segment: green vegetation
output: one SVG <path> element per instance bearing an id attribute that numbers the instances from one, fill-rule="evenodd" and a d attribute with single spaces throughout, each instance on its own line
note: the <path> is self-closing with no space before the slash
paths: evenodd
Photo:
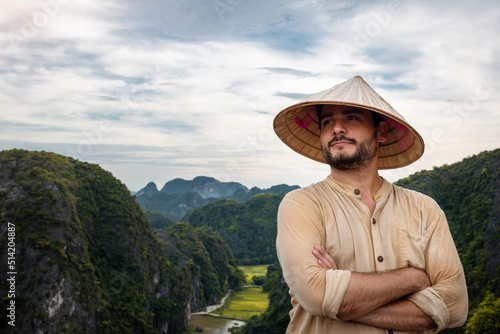
<path id="1" fill-rule="evenodd" d="M 244 284 L 245 280 L 243 272 L 238 268 L 235 260 L 232 256 L 229 248 L 218 235 L 208 228 L 204 227 L 200 228 L 195 228 L 185 223 L 178 223 L 166 229 L 157 233 L 157 235 L 165 245 L 166 253 L 170 262 L 177 268 L 182 269 L 186 269 L 183 274 L 183 282 L 196 282 L 196 286 L 193 287 L 197 301 L 190 306 L 195 310 L 200 309 L 204 306 L 216 304 L 225 294 L 228 289 L 235 288 Z M 171 247 L 175 247 L 176 251 L 172 251 Z"/>
<path id="2" fill-rule="evenodd" d="M 487 293 L 485 299 L 480 303 L 478 307 L 473 313 L 466 326 L 466 334 L 493 334 L 500 333 L 500 298 L 496 298 L 492 293 Z"/>
<path id="3" fill-rule="evenodd" d="M 16 286 L 16 327 L 8 326 L 5 315 L 0 320 L 0 326 L 5 332 L 30 333 L 37 331 L 51 333 L 156 333 L 163 332 L 176 333 L 186 328 L 186 309 L 198 310 L 220 297 L 227 289 L 236 287 L 244 283 L 244 275 L 238 269 L 230 251 L 222 239 L 207 228 L 195 228 L 181 224 L 169 227 L 160 240 L 154 234 L 149 221 L 125 185 L 98 166 L 51 153 L 12 150 L 0 152 L 0 213 L 1 219 L 0 238 L 7 240 L 7 223 L 15 224 L 16 262 L 17 277 Z M 0 283 L 0 295 L 7 296 L 8 282 L 4 280 Z M 0 255 L 2 270 L 6 272 L 7 255 L 4 250 Z M 9 299 L 3 298 L 0 305 L 5 311 Z"/>
<path id="4" fill-rule="evenodd" d="M 285 334 L 289 322 L 289 318 L 288 314 L 291 309 L 290 297 L 288 293 L 288 288 L 282 276 L 282 271 L 279 264 L 269 265 L 266 275 L 266 278 L 263 285 L 263 289 L 265 292 L 269 292 L 269 304 L 267 309 L 258 316 L 251 316 L 244 327 L 231 329 L 231 332 L 235 334 L 255 334 L 259 333 L 274 334 Z"/>
<path id="5" fill-rule="evenodd" d="M 153 284 L 154 268 L 158 268 L 164 277 L 175 277 L 173 270 L 159 254 L 159 244 L 154 238 L 147 219 L 123 184 L 97 166 L 50 153 L 14 150 L 0 152 L 0 172 L 3 188 L 0 205 L 4 225 L 7 221 L 16 225 L 17 269 L 24 279 L 17 282 L 17 294 L 24 299 L 19 302 L 17 331 L 32 332 L 36 329 L 51 332 L 59 332 L 61 323 L 69 324 L 71 331 L 98 331 L 104 333 L 131 332 L 156 333 L 154 323 L 168 321 L 170 314 L 178 312 L 174 306 L 170 304 L 163 318 L 156 314 L 150 297 L 155 291 Z M 70 319 L 65 321 L 49 312 L 49 302 L 58 296 L 67 301 L 56 310 Z M 164 285 L 176 286 L 172 281 L 163 281 Z M 4 296 L 6 286 L 2 282 L 1 290 Z"/>
<path id="6" fill-rule="evenodd" d="M 277 209 L 284 195 L 282 194 L 260 194 L 243 203 L 239 203 L 230 199 L 222 199 L 189 211 L 182 220 L 189 223 L 194 226 L 208 226 L 219 233 L 222 238 L 226 241 L 240 265 L 253 265 L 277 262 L 275 243 L 277 231 L 276 224 Z"/>
<path id="7" fill-rule="evenodd" d="M 242 203 L 248 200 L 254 196 L 262 193 L 269 194 L 285 194 L 300 187 L 296 186 L 291 186 L 284 184 L 280 184 L 267 189 L 261 189 L 257 187 L 252 187 L 249 191 L 245 191 L 242 189 L 237 189 L 229 198 L 236 200 L 238 203 Z"/>
<path id="8" fill-rule="evenodd" d="M 201 206 L 214 200 L 215 199 L 206 199 L 196 192 L 174 193 L 172 194 L 160 191 L 150 196 L 143 195 L 136 197 L 136 200 L 143 210 L 148 211 L 156 212 L 161 214 L 165 217 L 175 222 L 179 222 L 186 212 L 190 209 Z"/>
<path id="9" fill-rule="evenodd" d="M 243 266 L 239 268 L 245 273 L 246 284 L 253 284 L 253 282 L 252 278 L 258 276 L 258 277 L 263 276 L 263 278 L 266 274 L 268 265 L 259 265 L 255 266 Z"/>
<path id="10" fill-rule="evenodd" d="M 265 276 L 253 276 L 252 278 L 252 282 L 254 285 L 261 286 L 263 285 L 265 278 Z"/>
<path id="11" fill-rule="evenodd" d="M 156 212 L 149 211 L 145 211 L 146 214 L 151 226 L 154 231 L 162 230 L 166 228 L 175 224 L 175 222 L 167 218 L 161 214 Z"/>
<path id="12" fill-rule="evenodd" d="M 233 291 L 230 297 L 226 300 L 225 305 L 213 312 L 225 317 L 246 320 L 253 316 L 263 313 L 268 308 L 268 293 L 264 292 L 262 288 L 258 287 L 251 287 L 247 288 L 244 288 Z"/>
<path id="13" fill-rule="evenodd" d="M 196 311 L 217 302 L 227 289 L 262 281 L 261 297 L 268 292 L 269 307 L 259 315 L 249 316 L 247 325 L 233 332 L 242 334 L 259 333 L 284 333 L 289 320 L 290 298 L 279 265 L 249 267 L 243 273 L 236 265 L 253 265 L 276 262 L 276 213 L 283 194 L 260 193 L 243 203 L 230 198 L 207 203 L 204 198 L 198 202 L 185 193 L 169 194 L 151 191 L 152 196 L 178 196 L 175 206 L 167 198 L 164 203 L 183 210 L 205 204 L 187 212 L 182 223 L 175 223 L 153 206 L 145 214 L 137 204 L 145 195 L 135 199 L 121 182 L 98 166 L 51 153 L 12 150 L 0 152 L 0 238 L 7 240 L 7 221 L 16 225 L 16 269 L 18 273 L 16 285 L 16 332 L 41 331 L 63 333 L 156 333 L 161 332 L 178 333 L 186 328 L 186 310 Z M 420 191 L 434 198 L 445 212 L 465 270 L 470 301 L 470 316 L 466 329 L 468 333 L 498 333 L 500 285 L 500 150 L 478 154 L 455 164 L 420 172 L 397 182 L 401 186 Z M 232 307 L 242 314 L 254 308 L 249 300 L 235 294 Z M 252 188 L 247 193 L 240 189 L 233 194 L 239 201 L 260 191 Z M 0 255 L 1 269 L 6 272 L 7 255 L 4 250 Z M 0 293 L 6 297 L 9 286 L 5 280 L 0 283 Z M 7 317 L 1 317 L 0 328 L 7 328 Z M 463 333 L 465 329 L 450 329 L 445 333 Z M 6 309 L 8 301 L 4 297 L 0 302 L 2 308 Z M 256 302 L 259 307 L 268 304 Z"/>

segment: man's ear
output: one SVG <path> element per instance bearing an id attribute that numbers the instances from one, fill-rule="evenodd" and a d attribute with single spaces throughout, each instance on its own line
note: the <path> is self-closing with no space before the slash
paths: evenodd
<path id="1" fill-rule="evenodd" d="M 377 128 L 377 136 L 379 143 L 382 143 L 386 141 L 387 140 L 388 128 L 388 122 L 386 121 L 380 121 Z"/>

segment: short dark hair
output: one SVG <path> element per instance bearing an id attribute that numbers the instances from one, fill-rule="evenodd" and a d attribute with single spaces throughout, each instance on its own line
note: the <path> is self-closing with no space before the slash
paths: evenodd
<path id="1" fill-rule="evenodd" d="M 324 105 L 318 104 L 316 106 L 317 116 L 319 127 L 320 131 L 321 129 L 321 114 L 323 106 Z"/>
<path id="2" fill-rule="evenodd" d="M 371 110 L 375 126 L 376 127 L 378 126 L 380 122 L 385 121 L 385 120 L 382 115 L 376 112 L 372 111 Z"/>

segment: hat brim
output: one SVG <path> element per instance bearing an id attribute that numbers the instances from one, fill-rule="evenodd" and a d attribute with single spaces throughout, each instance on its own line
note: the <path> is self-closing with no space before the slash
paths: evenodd
<path id="1" fill-rule="evenodd" d="M 392 169 L 406 166 L 418 160 L 423 154 L 425 145 L 423 139 L 414 128 L 381 97 L 367 85 L 361 77 L 355 77 L 347 82 L 336 86 L 326 91 L 321 92 L 310 97 L 279 112 L 274 120 L 274 129 L 279 138 L 294 151 L 315 161 L 326 163 L 324 159 L 319 138 L 320 132 L 318 120 L 311 121 L 306 128 L 298 120 L 301 115 L 307 115 L 308 108 L 317 105 L 340 105 L 354 107 L 375 112 L 383 116 L 389 123 L 388 139 L 378 147 L 378 169 Z M 339 86 L 345 92 L 345 85 L 349 82 L 351 87 L 355 78 L 355 85 L 364 85 L 363 90 L 369 89 L 369 100 L 362 96 L 353 98 L 352 87 L 349 88 L 350 101 L 344 98 L 331 99 L 332 95 L 328 91 L 333 91 L 334 95 L 343 95 L 341 90 L 339 94 Z"/>

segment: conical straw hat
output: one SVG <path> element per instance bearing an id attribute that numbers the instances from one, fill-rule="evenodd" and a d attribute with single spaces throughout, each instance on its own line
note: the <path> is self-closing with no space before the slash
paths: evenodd
<path id="1" fill-rule="evenodd" d="M 315 105 L 321 104 L 342 105 L 356 107 L 377 112 L 389 123 L 389 130 L 387 140 L 379 146 L 378 157 L 378 169 L 389 169 L 407 166 L 421 157 L 424 151 L 424 141 L 415 129 L 390 105 L 379 95 L 358 75 L 349 80 L 324 91 L 315 94 L 281 111 L 274 119 L 274 129 L 279 138 L 288 146 L 298 153 L 316 161 L 325 163 L 319 139 L 320 131 Z"/>

